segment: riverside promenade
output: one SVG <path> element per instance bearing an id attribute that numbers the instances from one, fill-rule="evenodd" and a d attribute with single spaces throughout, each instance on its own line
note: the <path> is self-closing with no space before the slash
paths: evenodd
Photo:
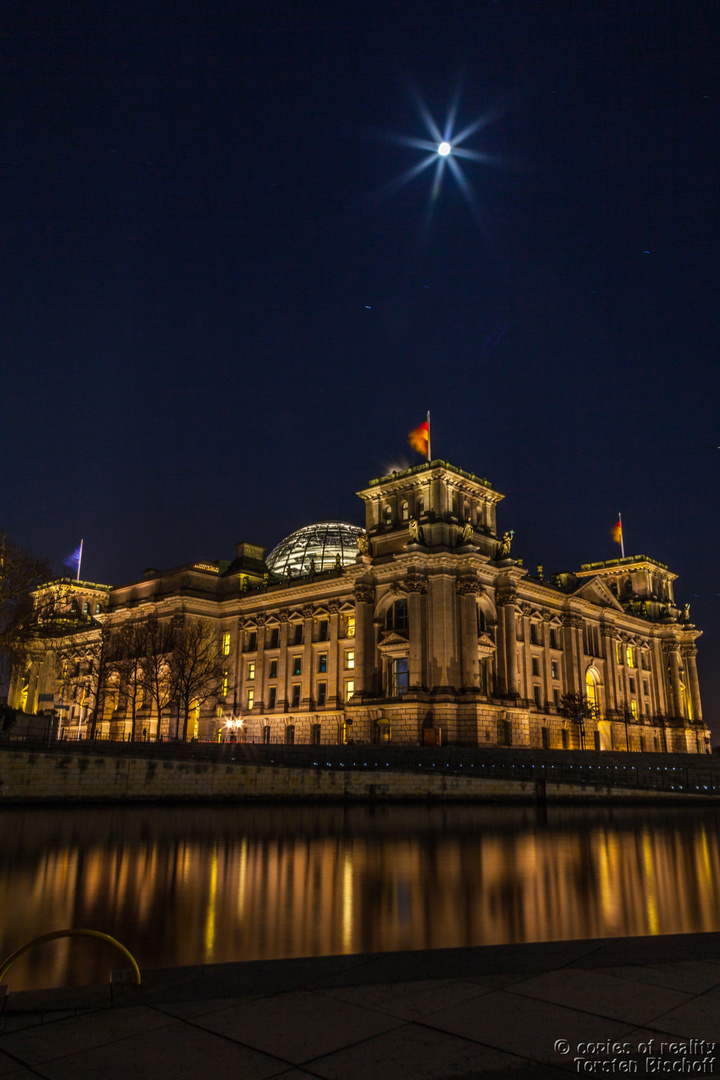
<path id="1" fill-rule="evenodd" d="M 129 972 L 114 973 L 106 986 L 8 993 L 0 1014 L 0 1079 L 5 1080 L 202 1080 L 313 1080 L 466 1080 L 608 1074 L 648 1076 L 720 1074 L 720 933 L 586 940 L 445 950 L 337 956 L 144 971 L 141 987 L 131 984 Z"/>

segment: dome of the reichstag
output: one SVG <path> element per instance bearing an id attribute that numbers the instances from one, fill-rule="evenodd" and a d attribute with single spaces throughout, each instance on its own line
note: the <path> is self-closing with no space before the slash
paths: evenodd
<path id="1" fill-rule="evenodd" d="M 267 557 L 266 564 L 273 575 L 296 577 L 312 573 L 311 560 L 314 560 L 314 572 L 326 571 L 336 567 L 338 555 L 342 566 L 354 563 L 358 554 L 357 536 L 364 531 L 359 527 L 342 522 L 323 522 L 299 529 L 281 541 Z"/>

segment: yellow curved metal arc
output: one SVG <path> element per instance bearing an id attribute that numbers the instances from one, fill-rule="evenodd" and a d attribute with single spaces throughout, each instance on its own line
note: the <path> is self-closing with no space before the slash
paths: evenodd
<path id="1" fill-rule="evenodd" d="M 24 954 L 35 946 L 52 940 L 64 937 L 90 937 L 99 939 L 112 945 L 124 955 L 130 962 L 134 973 L 136 985 L 141 985 L 141 977 L 139 968 L 134 958 L 127 948 L 118 941 L 109 935 L 99 931 L 86 929 L 73 928 L 48 933 L 34 939 L 24 945 L 9 956 L 0 967 L 0 985 L 9 968 Z"/>

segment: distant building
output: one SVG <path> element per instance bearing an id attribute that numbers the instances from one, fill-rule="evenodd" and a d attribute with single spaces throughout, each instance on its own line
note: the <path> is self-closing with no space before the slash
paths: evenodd
<path id="1" fill-rule="evenodd" d="M 92 683 L 98 672 L 98 645 L 108 628 L 156 617 L 162 625 L 177 626 L 201 617 L 213 628 L 223 669 L 221 684 L 208 700 L 194 702 L 186 736 L 209 740 L 232 738 L 257 742 L 383 742 L 521 746 L 691 752 L 710 752 L 709 732 L 702 720 L 695 645 L 700 633 L 673 601 L 674 574 L 652 558 L 637 556 L 584 565 L 578 573 L 531 575 L 511 554 L 512 534 L 497 535 L 496 512 L 502 497 L 486 481 L 440 460 L 372 480 L 359 495 L 365 505 L 366 529 L 331 521 L 299 530 L 278 545 L 265 562 L 262 549 L 244 542 L 232 563 L 201 562 L 167 571 L 148 570 L 138 581 L 116 588 L 61 579 L 34 591 L 38 633 L 30 663 L 14 673 L 10 703 L 28 712 L 55 709 L 63 738 L 86 737 L 94 709 L 99 737 L 127 738 L 131 729 L 126 698 L 110 672 L 101 694 Z M 137 701 L 136 737 L 173 737 L 178 713 L 172 703 L 159 716 L 148 692 Z M 597 706 L 599 715 L 580 724 L 561 715 L 561 698 L 568 692 L 584 696 Z"/>

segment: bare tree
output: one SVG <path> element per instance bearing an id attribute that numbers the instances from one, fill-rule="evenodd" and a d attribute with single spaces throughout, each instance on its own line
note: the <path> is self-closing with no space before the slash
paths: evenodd
<path id="1" fill-rule="evenodd" d="M 628 725 L 636 722 L 636 717 L 632 710 L 631 703 L 623 698 L 617 704 L 616 713 L 620 721 L 624 722 L 626 741 L 626 751 L 630 751 L 629 742 L 629 732 Z"/>
<path id="2" fill-rule="evenodd" d="M 586 721 L 599 719 L 601 714 L 597 704 L 581 693 L 570 692 L 565 694 L 560 698 L 558 712 L 578 725 L 580 736 L 581 749 L 584 749 L 584 725 Z"/>
<path id="3" fill-rule="evenodd" d="M 135 742 L 137 735 L 137 714 L 147 688 L 146 671 L 149 631 L 149 620 L 143 619 L 123 623 L 112 631 L 110 650 L 112 666 L 118 677 L 119 701 L 130 711 L 132 727 L 131 738 Z"/>
<path id="4" fill-rule="evenodd" d="M 173 628 L 169 623 L 160 621 L 154 612 L 147 618 L 147 632 L 144 662 L 144 677 L 145 687 L 155 707 L 157 714 L 156 738 L 160 738 L 163 713 L 173 700 L 175 693 L 171 670 L 171 659 L 173 644 Z"/>
<path id="5" fill-rule="evenodd" d="M 217 634 L 213 625 L 209 620 L 201 618 L 190 618 L 174 628 L 170 666 L 174 695 L 178 711 L 177 738 L 186 740 L 189 717 L 192 707 L 200 707 L 209 699 L 220 695 L 225 681 L 225 671 Z"/>
<path id="6" fill-rule="evenodd" d="M 89 739 L 95 739 L 98 722 L 102 717 L 108 691 L 115 672 L 115 664 L 113 656 L 112 627 L 109 622 L 102 622 L 86 634 L 68 636 L 57 645 L 57 661 L 60 667 L 58 682 L 65 698 L 78 700 L 81 707 L 89 718 L 87 730 Z"/>
<path id="7" fill-rule="evenodd" d="M 0 531 L 0 689 L 8 684 L 12 667 L 24 661 L 31 640 L 34 623 L 32 599 L 29 594 L 32 588 L 50 576 L 50 567 L 47 561 L 36 559 L 21 547 L 9 541 L 5 533 Z"/>

